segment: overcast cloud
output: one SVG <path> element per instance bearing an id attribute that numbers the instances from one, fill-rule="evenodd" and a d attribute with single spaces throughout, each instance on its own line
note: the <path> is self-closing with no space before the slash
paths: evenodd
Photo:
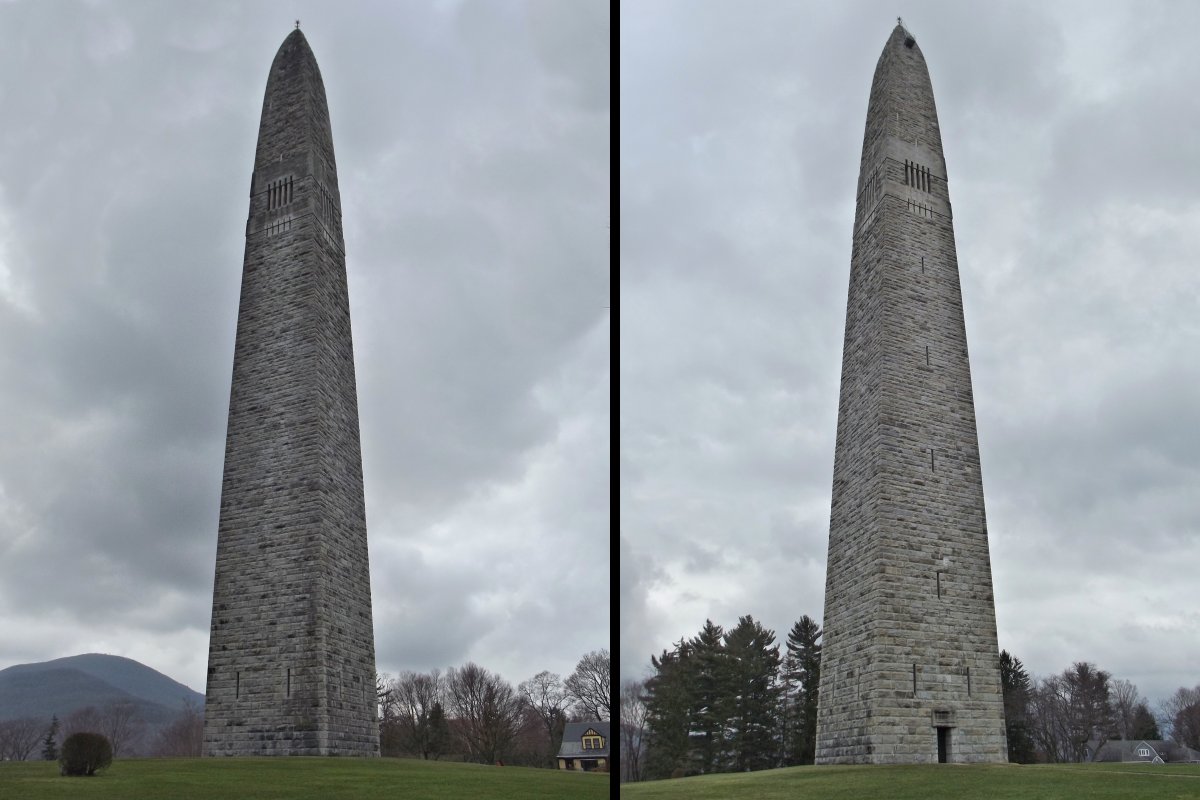
<path id="1" fill-rule="evenodd" d="M 909 1 L 900 11 L 930 67 L 947 161 L 976 403 L 1000 643 L 1042 676 L 1084 659 L 1136 684 L 1153 702 L 1200 681 L 1200 331 L 1200 191 L 1194 178 L 1200 168 L 1200 64 L 1194 43 L 1200 9 L 1195 3 L 970 3 Z M 711 619 L 728 627 L 750 613 L 783 638 L 801 614 L 821 618 L 842 342 L 856 182 L 871 77 L 898 10 L 876 3 L 661 1 L 624 3 L 621 38 L 621 669 L 628 676 L 648 673 L 650 657 Z"/>
<path id="2" fill-rule="evenodd" d="M 324 75 L 339 166 L 359 394 L 378 668 L 384 672 L 454 666 L 471 659 L 517 682 L 545 669 L 568 675 L 584 652 L 608 646 L 609 515 L 609 10 L 605 2 L 111 2 L 51 3 L 0 2 L 0 667 L 95 650 L 136 658 L 203 692 L 224 440 L 250 175 L 268 66 L 298 16 Z"/>

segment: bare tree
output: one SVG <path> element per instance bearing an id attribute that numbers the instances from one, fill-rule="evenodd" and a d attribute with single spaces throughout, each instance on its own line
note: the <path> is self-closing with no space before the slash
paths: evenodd
<path id="1" fill-rule="evenodd" d="M 1194 749 L 1200 749 L 1200 701 L 1180 710 L 1172 720 L 1172 729 L 1177 741 L 1187 747 Z"/>
<path id="2" fill-rule="evenodd" d="M 543 671 L 518 685 L 518 690 L 546 729 L 548 748 L 546 762 L 552 764 L 559 748 L 571 698 L 565 689 L 559 675 L 547 671 Z"/>
<path id="3" fill-rule="evenodd" d="M 1115 720 L 1115 727 L 1120 739 L 1127 740 L 1133 736 L 1132 730 L 1135 712 L 1139 704 L 1146 701 L 1140 697 L 1137 687 L 1130 681 L 1123 679 L 1111 681 L 1110 691 Z"/>
<path id="4" fill-rule="evenodd" d="M 94 706 L 89 706 L 77 709 L 65 717 L 63 721 L 62 735 L 63 741 L 72 734 L 80 732 L 100 733 L 103 725 L 102 717 Z"/>
<path id="5" fill-rule="evenodd" d="M 1053 676 L 1036 681 L 1029 691 L 1028 704 L 1029 716 L 1028 720 L 1030 732 L 1038 750 L 1044 760 L 1053 763 L 1070 760 L 1060 744 L 1066 740 L 1064 700 L 1059 689 L 1057 676 Z"/>
<path id="6" fill-rule="evenodd" d="M 98 732 L 103 733 L 110 741 L 114 759 L 124 750 L 126 755 L 133 751 L 133 746 L 140 737 L 144 728 L 144 723 L 139 717 L 136 705 L 132 701 L 123 700 L 110 703 L 100 713 L 100 728 Z"/>
<path id="7" fill-rule="evenodd" d="M 1098 750 L 1110 736 L 1113 729 L 1113 711 L 1109 693 L 1109 674 L 1085 662 L 1078 662 L 1059 675 L 1042 679 L 1030 693 L 1031 731 L 1046 760 L 1053 762 L 1081 762 L 1086 759 L 1089 747 L 1094 745 Z"/>
<path id="8" fill-rule="evenodd" d="M 538 712 L 521 696 L 522 715 L 504 763 L 514 765 L 544 768 L 554 763 L 548 755 L 544 724 Z"/>
<path id="9" fill-rule="evenodd" d="M 446 680 L 450 708 L 458 721 L 457 729 L 470 757 L 481 763 L 495 763 L 505 755 L 521 722 L 523 707 L 522 699 L 504 679 L 469 661 L 462 668 L 449 670 Z"/>
<path id="10" fill-rule="evenodd" d="M 437 746 L 438 732 L 435 725 L 430 723 L 435 705 L 443 705 L 445 697 L 445 681 L 438 669 L 429 673 L 403 672 L 388 684 L 390 712 L 400 734 L 400 745 L 406 751 L 428 759 L 441 753 Z"/>
<path id="11" fill-rule="evenodd" d="M 376 682 L 376 706 L 377 719 L 382 723 L 389 707 L 390 701 L 390 688 L 391 679 L 387 673 L 377 673 Z"/>
<path id="12" fill-rule="evenodd" d="M 204 719 L 202 711 L 193 703 L 185 702 L 183 709 L 175 721 L 161 731 L 154 747 L 154 754 L 158 756 L 175 757 L 198 757 L 202 754 Z"/>
<path id="13" fill-rule="evenodd" d="M 33 753 L 40 742 L 46 725 L 45 721 L 32 717 L 25 717 L 0 722 L 0 760 L 25 761 Z"/>
<path id="14" fill-rule="evenodd" d="M 596 720 L 606 720 L 610 719 L 611 692 L 610 655 L 607 649 L 586 653 L 579 661 L 573 674 L 567 678 L 565 685 L 568 693 L 584 710 Z"/>
<path id="15" fill-rule="evenodd" d="M 642 758 L 645 748 L 646 720 L 647 716 L 644 699 L 645 689 L 645 682 L 641 680 L 624 680 L 621 685 L 619 719 L 620 729 L 620 751 L 621 781 L 638 781 L 642 779 L 641 770 Z"/>
<path id="16" fill-rule="evenodd" d="M 1200 704 L 1200 684 L 1193 688 L 1180 687 L 1168 698 L 1160 703 L 1159 712 L 1159 718 L 1164 734 L 1169 728 L 1171 740 L 1181 744 L 1185 743 L 1186 731 L 1180 727 L 1180 723 L 1185 723 L 1186 728 L 1187 715 L 1179 716 L 1189 708 Z"/>

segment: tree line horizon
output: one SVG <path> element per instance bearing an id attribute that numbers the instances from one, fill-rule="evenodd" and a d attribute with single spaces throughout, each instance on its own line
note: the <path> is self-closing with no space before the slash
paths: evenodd
<path id="1" fill-rule="evenodd" d="M 376 690 L 381 756 L 455 760 L 554 768 L 566 722 L 610 719 L 611 668 L 609 650 L 602 648 L 582 655 L 573 673 L 565 678 L 545 670 L 514 686 L 502 676 L 470 661 L 459 667 L 424 672 L 404 671 L 394 677 L 386 673 L 377 673 Z M 0 761 L 57 760 L 64 740 L 73 733 L 100 733 L 112 744 L 113 757 L 201 757 L 204 739 L 204 707 L 186 701 L 172 722 L 156 726 L 141 718 L 133 700 L 121 700 L 100 706 L 90 705 L 78 708 L 61 718 L 55 713 L 48 720 L 34 715 L 0 721 Z"/>
<path id="2" fill-rule="evenodd" d="M 625 679 L 620 686 L 620 779 L 624 782 L 813 764 L 822 632 L 820 624 L 805 614 L 793 625 L 783 643 L 775 642 L 775 633 L 746 614 L 728 631 L 708 618 L 695 637 L 682 637 L 649 661 L 653 673 L 644 679 Z M 1004 649 L 998 653 L 1010 763 L 1059 763 L 1088 761 L 1109 740 L 1165 740 L 1200 751 L 1200 685 L 1179 688 L 1154 708 L 1131 681 L 1117 678 L 1088 661 L 1076 661 L 1059 673 L 1041 677 L 1031 676 L 1019 659 Z"/>

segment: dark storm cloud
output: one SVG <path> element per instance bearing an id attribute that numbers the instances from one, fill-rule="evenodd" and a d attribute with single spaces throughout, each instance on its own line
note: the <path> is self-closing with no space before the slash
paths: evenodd
<path id="1" fill-rule="evenodd" d="M 570 15 L 557 4 L 441 3 L 392 9 L 363 5 L 95 3 L 75 6 L 26 2 L 0 4 L 0 99 L 0 441 L 0 665 L 96 649 L 137 657 L 200 689 L 203 681 L 224 434 L 249 178 L 267 68 L 298 15 L 322 68 L 329 99 L 344 207 L 380 670 L 429 669 L 475 660 L 517 682 L 544 668 L 567 674 L 582 653 L 608 645 L 607 608 L 581 616 L 577 598 L 604 595 L 607 585 L 608 465 L 608 11 L 602 3 L 581 5 Z M 585 621 L 553 642 L 547 635 L 564 609 Z M 103 610 L 112 626 L 99 633 L 79 617 L 80 609 Z M 538 598 L 527 588 L 529 574 L 542 574 Z M 563 566 L 565 551 L 587 559 Z"/>
<path id="2" fill-rule="evenodd" d="M 1197 159 L 1190 88 L 1200 80 L 1187 33 L 1195 12 L 1180 5 L 1110 6 L 1012 4 L 1001 7 L 929 2 L 903 10 L 930 66 L 948 164 L 978 420 L 1001 643 L 1042 675 L 1084 658 L 1133 681 L 1153 700 L 1195 680 L 1197 618 L 1187 610 L 1197 563 L 1198 392 L 1195 255 L 1200 249 L 1190 177 Z M 800 614 L 821 615 L 834 433 L 855 185 L 871 74 L 894 19 L 872 4 L 740 5 L 715 2 L 628 4 L 622 28 L 622 573 L 622 671 L 634 675 L 648 670 L 648 656 L 711 619 L 726 626 L 748 612 L 783 636 Z"/>

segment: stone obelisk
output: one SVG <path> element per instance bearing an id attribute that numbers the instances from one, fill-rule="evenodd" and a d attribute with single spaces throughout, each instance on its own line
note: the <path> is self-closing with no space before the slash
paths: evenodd
<path id="1" fill-rule="evenodd" d="M 338 183 L 326 97 L 318 65 L 299 27 L 283 41 L 271 66 L 264 99 L 252 177 L 222 484 L 205 713 L 205 755 L 379 755 L 374 645 L 356 389 Z"/>
<path id="2" fill-rule="evenodd" d="M 992 582 L 971 380 L 946 170 L 931 83 L 923 55 L 911 34 L 898 24 L 883 48 L 871 87 L 858 185 L 835 453 L 816 751 L 817 764 L 859 763 L 997 762 L 1007 760 Z"/>

